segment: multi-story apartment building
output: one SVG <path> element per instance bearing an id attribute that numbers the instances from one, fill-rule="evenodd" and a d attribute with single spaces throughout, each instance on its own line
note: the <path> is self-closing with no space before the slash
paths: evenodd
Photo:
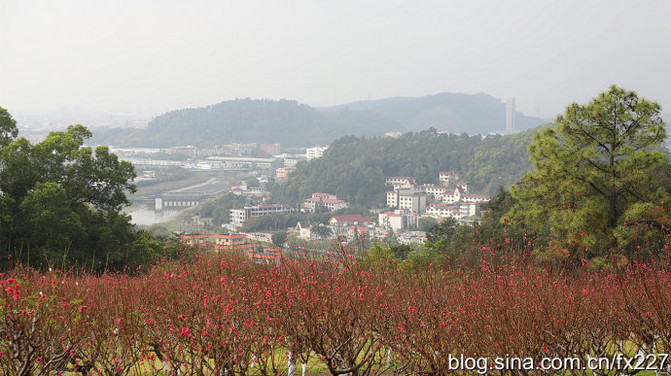
<path id="1" fill-rule="evenodd" d="M 432 203 L 427 206 L 426 215 L 436 218 L 452 218 L 459 219 L 463 216 L 459 205 L 453 205 L 442 203 Z"/>
<path id="2" fill-rule="evenodd" d="M 461 212 L 464 216 L 470 216 L 472 217 L 480 214 L 480 206 L 478 202 L 467 202 L 463 201 L 459 203 L 459 207 Z"/>
<path id="3" fill-rule="evenodd" d="M 465 194 L 461 196 L 461 201 L 466 202 L 471 202 L 476 203 L 485 202 L 489 201 L 489 197 L 481 195 L 473 195 Z"/>
<path id="4" fill-rule="evenodd" d="M 282 213 L 286 213 L 294 211 L 290 206 L 278 204 L 276 205 L 246 206 L 242 209 L 230 209 L 230 222 L 234 225 L 238 226 L 243 224 L 248 218 L 252 218 L 257 217 Z"/>
<path id="5" fill-rule="evenodd" d="M 321 193 L 317 192 L 312 194 L 312 197 L 304 201 L 304 208 L 306 212 L 315 212 L 319 207 L 323 208 L 328 211 L 333 211 L 342 209 L 348 207 L 348 203 L 344 200 L 340 200 L 334 195 L 326 193 Z"/>
<path id="6" fill-rule="evenodd" d="M 460 178 L 460 174 L 455 171 L 439 172 L 440 186 L 430 185 L 417 185 L 412 177 L 386 177 L 385 182 L 394 186 L 394 190 L 386 193 L 386 200 L 387 206 L 393 208 L 406 209 L 412 212 L 421 213 L 426 210 L 426 214 L 438 218 L 452 217 L 462 221 L 475 221 L 480 213 L 480 205 L 490 199 L 485 196 L 468 194 L 468 184 Z M 426 205 L 427 197 L 439 202 Z"/>
<path id="7" fill-rule="evenodd" d="M 385 180 L 385 184 L 389 184 L 394 186 L 394 190 L 403 189 L 410 189 L 410 188 L 414 189 L 416 185 L 415 179 L 411 177 L 387 177 Z"/>
<path id="8" fill-rule="evenodd" d="M 422 188 L 427 195 L 427 196 L 432 198 L 436 200 L 442 201 L 442 197 L 448 192 L 448 188 L 444 186 L 427 185 L 423 185 Z"/>
<path id="9" fill-rule="evenodd" d="M 172 146 L 170 149 L 170 153 L 173 154 L 178 154 L 185 155 L 191 157 L 196 156 L 197 150 L 198 149 L 194 146 L 191 145 L 187 146 Z"/>
<path id="10" fill-rule="evenodd" d="M 417 213 L 425 211 L 426 207 L 426 194 L 420 193 L 415 192 L 410 194 L 398 194 L 398 209 L 406 209 Z"/>
<path id="11" fill-rule="evenodd" d="M 249 239 L 245 234 L 234 234 L 230 233 L 228 234 L 217 234 L 213 236 L 215 240 L 215 250 L 219 251 L 226 250 L 235 250 L 239 251 L 246 252 L 254 251 L 256 244 Z"/>
<path id="12" fill-rule="evenodd" d="M 411 224 L 417 225 L 418 216 L 417 213 L 404 209 L 397 209 L 397 210 L 381 213 L 378 216 L 378 225 L 386 229 L 398 230 L 407 228 Z"/>
<path id="13" fill-rule="evenodd" d="M 179 236 L 181 242 L 189 245 L 196 246 L 199 248 L 207 248 L 208 244 L 210 244 L 212 238 L 212 234 L 187 234 Z"/>
<path id="14" fill-rule="evenodd" d="M 316 147 L 308 148 L 306 150 L 306 159 L 309 160 L 321 157 L 326 150 L 327 150 L 329 146 L 314 146 Z"/>

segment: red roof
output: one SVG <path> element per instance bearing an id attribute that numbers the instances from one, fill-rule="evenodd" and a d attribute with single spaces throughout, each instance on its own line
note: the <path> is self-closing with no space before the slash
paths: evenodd
<path id="1" fill-rule="evenodd" d="M 362 223 L 368 222 L 371 221 L 367 218 L 363 216 L 358 214 L 353 214 L 355 215 L 341 215 L 332 217 L 332 220 L 335 220 L 340 223 L 346 223 L 344 222 L 351 223 L 355 222 Z"/>
<path id="2" fill-rule="evenodd" d="M 180 235 L 180 238 L 185 239 L 204 238 L 210 237 L 213 235 L 209 234 L 188 234 L 184 235 Z"/>
<path id="3" fill-rule="evenodd" d="M 321 203 L 332 204 L 343 203 L 346 201 L 342 200 L 335 199 L 321 198 L 308 198 L 310 199 L 306 199 L 305 202 L 310 202 Z"/>
<path id="4" fill-rule="evenodd" d="M 215 234 L 214 236 L 218 238 L 245 238 L 248 236 L 244 234 Z"/>

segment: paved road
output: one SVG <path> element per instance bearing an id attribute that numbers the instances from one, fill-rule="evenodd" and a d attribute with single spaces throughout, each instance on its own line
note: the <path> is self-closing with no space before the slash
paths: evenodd
<path id="1" fill-rule="evenodd" d="M 199 188 L 206 187 L 209 185 L 214 185 L 214 184 L 219 182 L 219 179 L 215 177 L 211 177 L 206 181 L 202 183 L 197 184 L 182 188 L 171 191 L 174 192 L 184 192 L 198 189 Z M 221 185 L 219 184 L 218 186 L 220 190 L 221 189 Z"/>

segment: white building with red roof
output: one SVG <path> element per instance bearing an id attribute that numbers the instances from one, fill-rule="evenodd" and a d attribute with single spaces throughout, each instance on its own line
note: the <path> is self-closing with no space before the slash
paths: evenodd
<path id="1" fill-rule="evenodd" d="M 459 203 L 459 208 L 463 216 L 475 216 L 479 214 L 480 212 L 480 205 L 476 202 L 467 202 L 463 201 Z"/>
<path id="2" fill-rule="evenodd" d="M 442 197 L 450 190 L 448 188 L 444 186 L 429 185 L 426 185 L 422 186 L 423 191 L 427 194 L 427 196 L 439 201 L 442 201 Z"/>
<path id="3" fill-rule="evenodd" d="M 304 203 L 304 210 L 307 212 L 315 212 L 319 207 L 323 208 L 327 211 L 333 211 L 342 209 L 348 207 L 348 203 L 346 201 L 337 199 L 337 196 L 327 193 L 323 193 L 317 192 L 312 194 L 312 197 L 305 200 Z"/>
<path id="4" fill-rule="evenodd" d="M 446 193 L 443 197 L 442 201 L 445 203 L 449 204 L 453 204 L 461 201 L 461 197 L 466 193 L 461 187 L 455 187 L 454 190 L 449 193 Z"/>
<path id="5" fill-rule="evenodd" d="M 461 221 L 471 217 L 480 216 L 480 205 L 490 200 L 488 196 L 468 194 L 468 183 L 461 178 L 461 174 L 457 171 L 439 172 L 439 179 L 440 185 L 425 184 L 420 186 L 416 185 L 414 178 L 408 177 L 386 177 L 385 182 L 394 186 L 394 191 L 386 191 L 386 205 L 391 208 L 406 209 L 411 212 L 423 213 L 436 218 L 452 217 Z M 379 214 L 379 221 L 381 226 L 390 228 L 400 226 L 401 218 L 393 212 Z M 438 202 L 427 205 L 427 198 Z"/>
<path id="6" fill-rule="evenodd" d="M 459 205 L 454 205 L 442 203 L 432 203 L 427 206 L 426 215 L 439 219 L 442 218 L 454 218 L 458 220 L 462 218 L 463 216 L 461 209 Z"/>
<path id="7" fill-rule="evenodd" d="M 407 188 L 414 188 L 416 184 L 415 179 L 411 177 L 386 177 L 385 180 L 385 184 L 389 184 L 393 185 L 395 190 Z"/>
<path id="8" fill-rule="evenodd" d="M 391 229 L 396 231 L 398 230 L 407 228 L 411 224 L 417 225 L 418 213 L 403 209 L 397 209 L 399 210 L 390 211 L 378 214 L 378 225 L 385 229 Z"/>
<path id="9" fill-rule="evenodd" d="M 230 223 L 237 226 L 241 225 L 249 218 L 271 215 L 282 213 L 288 213 L 294 211 L 290 206 L 286 205 L 278 204 L 274 205 L 247 206 L 242 209 L 230 209 Z"/>
<path id="10" fill-rule="evenodd" d="M 341 215 L 333 216 L 329 221 L 329 225 L 336 226 L 342 226 L 359 225 L 366 226 L 370 223 L 370 219 L 361 215 L 357 214 L 351 215 Z"/>

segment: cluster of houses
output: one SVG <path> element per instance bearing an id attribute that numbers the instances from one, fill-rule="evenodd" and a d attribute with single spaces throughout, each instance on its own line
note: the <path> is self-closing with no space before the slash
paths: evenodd
<path id="1" fill-rule="evenodd" d="M 391 188 L 386 194 L 386 203 L 390 210 L 378 213 L 377 223 L 362 215 L 336 215 L 331 217 L 326 226 L 329 230 L 310 228 L 299 222 L 291 231 L 301 239 L 346 239 L 351 240 L 361 236 L 380 239 L 390 235 L 391 231 L 396 232 L 397 238 L 402 244 L 422 243 L 426 240 L 425 233 L 418 231 L 407 231 L 411 227 L 418 227 L 420 217 L 432 217 L 441 220 L 445 218 L 453 218 L 462 224 L 473 223 L 479 219 L 482 204 L 490 201 L 488 197 L 469 193 L 467 184 L 457 171 L 439 172 L 439 185 L 420 185 L 411 177 L 387 177 L 386 182 Z M 279 248 L 271 248 L 263 249 L 258 245 L 258 241 L 270 241 L 270 237 L 263 238 L 256 234 L 229 233 L 217 235 L 207 234 L 195 234 L 181 236 L 182 242 L 201 247 L 210 246 L 216 251 L 235 249 L 240 250 L 251 259 L 260 262 L 272 262 L 281 259 L 282 255 Z M 232 226 L 240 226 L 248 219 L 257 217 L 295 212 L 311 213 L 336 211 L 350 206 L 347 202 L 330 193 L 315 192 L 300 205 L 273 204 L 250 206 L 230 210 L 230 221 Z M 236 187 L 246 195 L 259 194 L 243 187 Z"/>
<path id="2" fill-rule="evenodd" d="M 251 234 L 241 233 L 228 233 L 224 234 L 190 234 L 180 235 L 180 242 L 203 249 L 212 249 L 216 252 L 235 250 L 239 251 L 252 260 L 266 263 L 279 261 L 283 256 L 280 248 L 276 247 L 263 249 L 258 242 L 271 242 L 271 234 L 263 233 L 255 233 Z M 373 225 L 369 218 L 356 214 L 354 215 L 340 215 L 334 216 L 328 221 L 329 235 L 324 239 L 334 239 L 338 238 L 351 240 L 361 236 L 380 236 L 381 234 L 376 233 Z M 292 231 L 301 239 L 310 239 L 315 237 L 310 228 L 304 228 L 300 222 Z"/>
<path id="3" fill-rule="evenodd" d="M 378 224 L 384 228 L 396 230 L 407 228 L 411 224 L 417 224 L 420 216 L 424 215 L 441 220 L 445 218 L 455 218 L 460 224 L 474 223 L 480 217 L 482 204 L 490 201 L 487 196 L 468 194 L 468 184 L 462 180 L 459 173 L 455 171 L 439 172 L 439 185 L 418 185 L 413 177 L 387 177 L 385 183 L 393 188 L 386 193 L 386 203 L 388 207 L 396 210 L 379 213 Z"/>
<path id="4" fill-rule="evenodd" d="M 313 213 L 322 210 L 326 212 L 339 210 L 348 207 L 348 203 L 344 200 L 340 200 L 333 194 L 314 192 L 311 198 L 306 199 L 300 208 L 294 206 L 283 204 L 273 204 L 250 206 L 246 206 L 241 209 L 230 209 L 230 224 L 237 226 L 242 225 L 247 219 L 270 215 L 296 212 Z"/>
<path id="5" fill-rule="evenodd" d="M 338 199 L 336 195 L 326 193 L 314 192 L 311 197 L 305 200 L 303 206 L 303 210 L 308 213 L 313 213 L 320 210 L 327 211 L 334 211 L 346 208 L 350 205 L 346 201 Z"/>
<path id="6" fill-rule="evenodd" d="M 420 218 L 424 216 L 435 218 L 440 221 L 446 218 L 453 218 L 462 224 L 472 224 L 480 218 L 482 204 L 490 201 L 488 197 L 469 193 L 467 184 L 456 171 L 439 172 L 439 185 L 420 185 L 411 177 L 387 177 L 386 182 L 392 189 L 386 192 L 386 205 L 393 210 L 384 211 L 378 214 L 377 223 L 372 223 L 367 217 L 350 215 L 334 216 L 329 222 L 330 238 L 342 237 L 351 239 L 358 235 L 365 234 L 376 237 L 385 237 L 389 230 L 398 231 L 418 226 Z M 349 204 L 335 195 L 322 192 L 315 192 L 298 207 L 282 204 L 247 206 L 241 209 L 230 209 L 231 225 L 240 226 L 248 219 L 263 216 L 294 212 L 312 213 L 317 212 L 329 212 L 347 208 Z M 299 223 L 296 230 L 300 237 L 306 239 L 315 238 L 310 229 Z"/>
<path id="7" fill-rule="evenodd" d="M 242 252 L 245 256 L 254 261 L 266 263 L 277 262 L 281 260 L 283 256 L 280 247 L 265 248 L 261 248 L 254 237 L 247 234 L 237 233 L 229 233 L 225 234 L 186 234 L 180 236 L 180 241 L 185 244 L 195 246 L 202 249 L 209 248 L 213 248 L 215 252 L 236 250 Z"/>

